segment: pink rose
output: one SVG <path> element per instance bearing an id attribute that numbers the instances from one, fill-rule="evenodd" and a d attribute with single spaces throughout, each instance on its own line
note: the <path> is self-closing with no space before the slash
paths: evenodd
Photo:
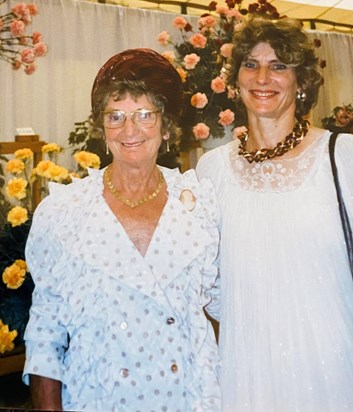
<path id="1" fill-rule="evenodd" d="M 178 16 L 173 20 L 173 24 L 172 22 L 174 28 L 179 29 L 181 30 L 185 28 L 186 25 L 188 24 L 186 20 L 182 17 Z"/>
<path id="2" fill-rule="evenodd" d="M 47 52 L 47 45 L 45 43 L 41 42 L 40 42 L 34 45 L 34 52 L 37 57 L 42 56 L 44 56 Z"/>
<path id="3" fill-rule="evenodd" d="M 216 8 L 216 12 L 220 15 L 227 15 L 227 13 L 229 10 L 227 7 L 223 6 L 217 6 Z"/>
<path id="4" fill-rule="evenodd" d="M 225 80 L 219 76 L 217 77 L 211 81 L 211 89 L 216 93 L 221 93 L 225 91 L 226 89 L 226 87 Z"/>
<path id="5" fill-rule="evenodd" d="M 196 48 L 205 48 L 207 42 L 207 38 L 203 35 L 199 33 L 195 33 L 189 40 L 189 42 Z"/>
<path id="6" fill-rule="evenodd" d="M 210 132 L 210 128 L 204 123 L 199 123 L 195 125 L 192 130 L 196 139 L 200 140 L 207 139 L 209 136 Z"/>
<path id="7" fill-rule="evenodd" d="M 24 71 L 25 71 L 25 73 L 29 75 L 35 72 L 36 68 L 36 67 L 35 63 L 30 63 L 32 64 L 27 65 Z"/>
<path id="8" fill-rule="evenodd" d="M 220 49 L 220 53 L 223 57 L 228 58 L 231 56 L 232 52 L 233 45 L 230 43 L 226 43 L 222 45 Z"/>
<path id="9" fill-rule="evenodd" d="M 213 16 L 209 15 L 208 16 L 202 17 L 198 20 L 198 21 L 199 26 L 204 26 L 208 28 L 211 28 L 215 26 L 217 22 L 215 18 Z"/>
<path id="10" fill-rule="evenodd" d="M 31 16 L 34 16 L 38 14 L 38 7 L 34 4 L 32 3 L 27 5 L 29 12 Z"/>
<path id="11" fill-rule="evenodd" d="M 33 32 L 32 36 L 32 40 L 33 44 L 36 44 L 42 41 L 42 36 L 40 32 Z"/>
<path id="12" fill-rule="evenodd" d="M 200 60 L 200 58 L 197 54 L 193 53 L 192 54 L 186 55 L 184 58 L 184 62 L 185 68 L 189 70 L 194 69 L 197 64 Z"/>
<path id="13" fill-rule="evenodd" d="M 198 109 L 202 109 L 207 105 L 208 101 L 206 94 L 198 92 L 191 97 L 190 102 L 192 106 L 198 108 Z"/>
<path id="14" fill-rule="evenodd" d="M 167 46 L 169 42 L 170 38 L 170 34 L 166 31 L 162 31 L 157 37 L 157 40 L 159 44 L 163 46 Z"/>
<path id="15" fill-rule="evenodd" d="M 23 21 L 19 20 L 14 20 L 14 21 L 10 23 L 10 31 L 13 37 L 18 37 L 24 34 L 25 29 L 25 25 Z"/>
<path id="16" fill-rule="evenodd" d="M 228 126 L 232 124 L 234 122 L 235 116 L 234 111 L 233 113 L 230 109 L 226 109 L 226 110 L 220 112 L 219 115 L 219 119 L 218 123 L 222 125 L 223 126 Z"/>
<path id="17" fill-rule="evenodd" d="M 242 14 L 238 11 L 240 10 L 233 9 L 229 9 L 226 14 L 228 18 L 230 18 L 234 17 L 235 19 L 236 20 L 241 21 L 243 18 Z"/>
<path id="18" fill-rule="evenodd" d="M 11 9 L 12 12 L 17 18 L 22 20 L 23 21 L 25 25 L 29 25 L 32 21 L 30 9 L 25 3 L 21 3 L 14 5 Z"/>
<path id="19" fill-rule="evenodd" d="M 24 3 L 19 3 L 15 5 L 11 8 L 12 13 L 15 14 L 16 17 L 21 18 L 29 13 L 28 6 Z"/>
<path id="20" fill-rule="evenodd" d="M 24 63 L 30 64 L 34 62 L 35 58 L 35 54 L 33 49 L 27 48 L 28 49 L 24 49 L 21 53 L 21 61 Z"/>
<path id="21" fill-rule="evenodd" d="M 248 129 L 244 126 L 240 126 L 233 129 L 233 139 L 237 139 L 247 133 Z"/>

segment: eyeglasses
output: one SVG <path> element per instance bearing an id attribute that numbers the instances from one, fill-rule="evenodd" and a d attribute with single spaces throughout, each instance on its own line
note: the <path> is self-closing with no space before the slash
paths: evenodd
<path id="1" fill-rule="evenodd" d="M 109 129 L 119 128 L 123 127 L 125 123 L 128 116 L 129 116 L 134 124 L 139 127 L 150 128 L 155 127 L 158 118 L 157 114 L 163 110 L 156 110 L 141 109 L 130 112 L 132 113 L 127 113 L 121 110 L 117 110 L 105 112 L 103 112 L 103 126 Z"/>

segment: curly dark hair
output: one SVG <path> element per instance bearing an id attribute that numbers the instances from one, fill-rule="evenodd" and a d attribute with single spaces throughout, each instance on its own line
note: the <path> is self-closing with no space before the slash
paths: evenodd
<path id="1" fill-rule="evenodd" d="M 235 32 L 233 39 L 233 49 L 228 70 L 228 84 L 233 86 L 236 85 L 239 71 L 242 63 L 249 55 L 255 46 L 261 43 L 267 43 L 272 47 L 278 59 L 284 63 L 293 65 L 299 89 L 306 94 L 306 101 L 296 100 L 296 111 L 295 116 L 299 119 L 308 114 L 311 109 L 317 102 L 319 89 L 323 82 L 322 77 L 318 70 L 318 59 L 315 54 L 313 45 L 312 45 L 299 20 L 286 18 L 275 21 L 261 18 L 254 18 L 243 24 L 239 30 Z M 244 115 L 245 108 L 242 102 L 237 102 L 237 105 Z"/>
<path id="2" fill-rule="evenodd" d="M 96 138 L 104 138 L 103 116 L 102 112 L 103 112 L 110 97 L 112 97 L 117 100 L 124 99 L 129 94 L 133 99 L 137 99 L 142 96 L 146 96 L 149 101 L 158 109 L 163 111 L 165 107 L 165 97 L 161 95 L 156 95 L 150 91 L 150 88 L 141 80 L 120 80 L 116 81 L 111 81 L 108 86 L 104 86 L 96 90 L 95 99 L 98 103 L 92 111 L 89 118 L 92 129 L 92 136 Z M 161 133 L 164 134 L 168 132 L 170 133 L 170 143 L 174 142 L 179 138 L 180 130 L 178 126 L 176 117 L 169 113 L 163 112 L 162 117 Z"/>

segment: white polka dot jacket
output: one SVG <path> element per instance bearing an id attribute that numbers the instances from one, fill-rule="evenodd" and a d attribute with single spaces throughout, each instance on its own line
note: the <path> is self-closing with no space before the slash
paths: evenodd
<path id="1" fill-rule="evenodd" d="M 103 170 L 90 170 L 89 176 L 70 185 L 50 184 L 50 193 L 36 209 L 26 248 L 26 260 L 35 283 L 30 319 L 25 333 L 26 357 L 23 379 L 28 385 L 29 373 L 61 380 L 64 410 L 147 412 L 151 411 L 192 412 L 220 411 L 220 394 L 218 382 L 219 362 L 213 329 L 202 310 L 207 304 L 216 317 L 219 304 L 217 266 L 219 234 L 217 226 L 219 217 L 214 191 L 210 181 L 204 179 L 199 183 L 193 170 L 185 173 L 160 167 L 167 184 L 169 197 L 146 253 L 144 257 L 140 254 L 103 198 Z"/>

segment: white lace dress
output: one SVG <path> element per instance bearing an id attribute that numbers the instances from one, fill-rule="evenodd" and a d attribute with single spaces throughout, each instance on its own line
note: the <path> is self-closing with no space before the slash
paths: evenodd
<path id="1" fill-rule="evenodd" d="M 198 176 L 211 176 L 217 191 L 222 214 L 221 231 L 221 306 L 220 345 L 222 369 L 223 412 L 336 412 L 353 411 L 353 282 L 349 269 L 328 153 L 329 132 L 326 132 L 297 158 L 286 160 L 281 159 L 251 164 L 237 154 L 238 142 L 233 142 L 207 153 L 201 158 L 197 167 Z M 345 198 L 350 216 L 353 223 L 353 135 L 341 135 L 337 140 L 336 156 Z"/>

